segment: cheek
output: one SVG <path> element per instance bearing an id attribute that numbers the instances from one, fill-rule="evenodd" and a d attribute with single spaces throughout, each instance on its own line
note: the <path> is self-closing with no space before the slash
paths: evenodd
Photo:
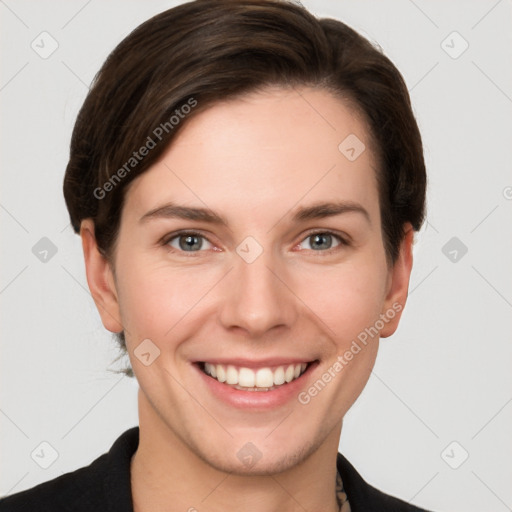
<path id="1" fill-rule="evenodd" d="M 119 300 L 121 316 L 127 339 L 131 338 L 135 341 L 147 338 L 152 339 L 157 344 L 169 341 L 172 337 L 173 329 L 179 329 L 181 322 L 194 310 L 200 311 L 201 305 L 201 298 L 205 296 L 218 279 L 218 270 L 205 268 L 198 270 L 185 266 L 172 268 L 169 264 L 156 264 L 148 259 L 141 258 L 136 260 L 125 260 L 119 274 Z"/>
<path id="2" fill-rule="evenodd" d="M 368 261 L 365 265 L 360 262 L 356 264 L 322 269 L 303 279 L 301 298 L 307 297 L 304 301 L 325 324 L 329 327 L 328 332 L 336 341 L 340 349 L 354 339 L 366 328 L 374 325 L 380 314 L 385 296 L 386 270 L 384 266 L 377 261 Z"/>

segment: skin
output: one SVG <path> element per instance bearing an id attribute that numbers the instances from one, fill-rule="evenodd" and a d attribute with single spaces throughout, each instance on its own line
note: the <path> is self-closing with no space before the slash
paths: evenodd
<path id="1" fill-rule="evenodd" d="M 115 333 L 124 329 L 131 363 L 139 385 L 140 443 L 131 465 L 132 491 L 136 512 L 165 510 L 252 511 L 338 510 L 335 498 L 335 463 L 343 417 L 367 384 L 378 350 L 377 335 L 305 406 L 295 399 L 270 410 L 236 409 L 213 396 L 191 364 L 192 359 L 206 361 L 219 357 L 298 357 L 319 362 L 302 389 L 307 390 L 347 350 L 358 335 L 396 305 L 405 305 L 412 263 L 413 231 L 408 224 L 398 260 L 392 266 L 387 263 L 382 236 L 374 158 L 365 123 L 340 100 L 324 90 L 272 88 L 218 104 L 191 118 L 159 162 L 131 183 L 125 198 L 113 269 L 97 250 L 92 219 L 83 220 L 81 231 L 88 283 L 105 328 Z M 140 223 L 142 215 L 168 202 L 211 209 L 228 219 L 228 228 L 199 221 L 160 218 Z M 291 224 L 292 214 L 301 206 L 331 200 L 355 201 L 367 211 L 369 219 L 356 212 Z M 180 229 L 201 233 L 194 252 L 182 250 L 177 237 L 166 245 L 158 241 Z M 350 133 L 364 142 L 367 149 L 352 163 L 337 148 Z M 160 349 L 160 356 L 146 367 L 133 353 L 143 339 L 149 339 Z M 262 246 L 263 253 L 249 265 L 235 250 L 250 235 Z M 243 466 L 236 453 L 249 441 L 263 454 L 254 467 Z M 311 229 L 350 237 L 349 246 L 334 238 L 316 244 Z M 397 329 L 400 311 L 380 329 L 380 337 L 388 337 Z"/>

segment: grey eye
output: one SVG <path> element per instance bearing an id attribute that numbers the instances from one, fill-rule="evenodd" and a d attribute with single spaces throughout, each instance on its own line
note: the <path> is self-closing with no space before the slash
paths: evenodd
<path id="1" fill-rule="evenodd" d="M 333 239 L 339 239 L 338 245 L 341 245 L 341 239 L 336 235 L 327 232 L 323 233 L 319 232 L 310 235 L 306 237 L 303 243 L 306 241 L 311 240 L 310 245 L 309 243 L 311 249 L 317 251 L 328 250 L 332 248 L 337 246 L 337 245 L 333 246 Z"/>
<path id="2" fill-rule="evenodd" d="M 203 248 L 204 242 L 205 240 L 207 244 L 211 244 L 209 243 L 204 236 L 198 234 L 192 233 L 182 233 L 170 239 L 167 243 L 175 249 L 181 250 L 187 252 L 196 252 Z M 178 242 L 178 246 L 172 244 L 177 241 Z"/>

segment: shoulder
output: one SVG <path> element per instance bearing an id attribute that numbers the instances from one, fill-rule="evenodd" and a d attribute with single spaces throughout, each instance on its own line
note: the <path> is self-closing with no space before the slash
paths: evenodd
<path id="1" fill-rule="evenodd" d="M 342 454 L 337 453 L 337 466 L 341 476 L 346 494 L 351 507 L 351 512 L 429 512 L 411 504 L 392 496 L 386 494 L 375 488 L 366 482 L 356 470 Z"/>
<path id="2" fill-rule="evenodd" d="M 132 512 L 130 481 L 130 460 L 138 444 L 138 427 L 134 427 L 124 433 L 115 441 L 110 450 L 97 458 L 89 465 L 70 472 L 26 490 L 4 497 L 0 501 L 0 512 L 70 512 L 111 511 Z"/>

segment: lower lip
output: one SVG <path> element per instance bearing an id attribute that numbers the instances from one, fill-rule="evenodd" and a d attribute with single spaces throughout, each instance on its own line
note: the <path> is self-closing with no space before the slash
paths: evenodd
<path id="1" fill-rule="evenodd" d="M 316 361 L 309 364 L 304 373 L 298 378 L 288 383 L 278 386 L 276 389 L 268 391 L 246 391 L 237 389 L 220 382 L 216 379 L 205 374 L 197 364 L 192 365 L 199 374 L 205 384 L 214 395 L 224 402 L 234 407 L 240 408 L 263 409 L 268 409 L 278 407 L 292 400 L 297 398 L 298 394 L 304 389 L 306 381 L 309 377 L 314 368 L 319 364 Z"/>

